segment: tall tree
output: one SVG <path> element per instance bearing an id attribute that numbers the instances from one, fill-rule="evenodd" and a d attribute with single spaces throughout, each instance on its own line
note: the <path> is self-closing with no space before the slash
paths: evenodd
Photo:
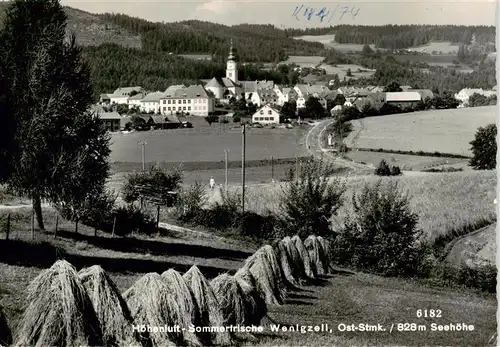
<path id="1" fill-rule="evenodd" d="M 297 109 L 295 100 L 293 100 L 289 102 L 284 102 L 284 103 L 281 110 L 282 114 L 287 118 L 292 119 L 298 118 L 297 117 L 296 113 Z"/>
<path id="2" fill-rule="evenodd" d="M 309 117 L 312 118 L 317 119 L 325 117 L 325 110 L 318 98 L 311 96 L 306 100 L 305 104 L 305 108 Z"/>
<path id="3" fill-rule="evenodd" d="M 470 142 L 473 155 L 469 164 L 471 166 L 476 170 L 490 170 L 496 168 L 497 142 L 497 128 L 496 124 L 491 124 L 484 127 L 479 127 L 476 133 L 474 140 Z"/>
<path id="4" fill-rule="evenodd" d="M 105 181 L 108 175 L 109 135 L 104 131 L 100 120 L 88 110 L 92 102 L 92 87 L 89 81 L 90 68 L 81 58 L 81 49 L 75 44 L 75 38 L 65 39 L 66 16 L 58 0 L 16 0 L 7 8 L 1 40 L 5 48 L 5 63 L 8 83 L 7 94 L 11 109 L 16 119 L 17 130 L 15 135 L 16 149 L 13 162 L 13 173 L 9 183 L 15 191 L 32 199 L 39 229 L 44 229 L 41 202 L 47 200 L 56 205 L 63 203 L 77 205 L 76 200 L 91 199 L 104 190 Z"/>
<path id="5" fill-rule="evenodd" d="M 4 61 L 3 50 L 1 50 L 0 55 L 0 164 L 0 183 L 5 182 L 10 176 L 12 169 L 12 157 L 14 149 L 15 120 L 9 106 L 7 95 L 7 80 Z"/>
<path id="6" fill-rule="evenodd" d="M 384 88 L 384 92 L 401 92 L 402 90 L 400 86 L 397 82 L 394 81 L 390 83 Z"/>

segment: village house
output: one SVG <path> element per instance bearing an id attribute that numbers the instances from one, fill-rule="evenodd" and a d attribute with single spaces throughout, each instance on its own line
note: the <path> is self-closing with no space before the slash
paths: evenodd
<path id="1" fill-rule="evenodd" d="M 138 94 L 132 96 L 128 98 L 127 102 L 129 109 L 138 108 L 140 109 L 141 105 L 141 101 L 145 96 L 146 95 L 142 93 L 138 93 Z"/>
<path id="2" fill-rule="evenodd" d="M 265 105 L 256 112 L 252 117 L 252 123 L 259 123 L 264 125 L 269 124 L 280 124 L 280 112 L 271 106 L 269 105 Z"/>
<path id="3" fill-rule="evenodd" d="M 164 94 L 160 101 L 161 111 L 159 112 L 163 115 L 182 113 L 197 116 L 207 116 L 215 110 L 215 97 L 212 92 L 206 89 L 201 85 L 192 85 L 186 88 L 176 88 Z"/>
<path id="4" fill-rule="evenodd" d="M 91 106 L 91 112 L 101 120 L 107 130 L 111 132 L 115 132 L 120 130 L 123 126 L 122 121 L 122 116 L 118 112 L 114 111 L 109 112 L 104 110 L 104 108 L 100 106 Z"/>
<path id="5" fill-rule="evenodd" d="M 129 97 L 136 94 L 140 93 L 144 93 L 144 89 L 140 86 L 137 86 L 133 87 L 117 88 L 112 94 L 108 94 L 110 101 L 111 104 L 127 104 L 128 100 Z"/>
<path id="6" fill-rule="evenodd" d="M 327 87 L 322 85 L 316 85 L 298 84 L 293 88 L 297 94 L 297 100 L 296 98 L 297 105 L 297 109 L 305 108 L 305 104 L 309 97 L 314 97 L 318 99 L 318 100 L 325 109 L 327 108 L 327 101 L 322 95 L 322 93 L 330 91 Z"/>
<path id="7" fill-rule="evenodd" d="M 277 105 L 278 100 L 278 96 L 276 92 L 272 89 L 266 89 L 262 90 L 258 90 L 256 93 L 252 93 L 251 92 L 249 101 L 256 105 L 260 107 L 267 104 L 273 105 Z"/>
<path id="8" fill-rule="evenodd" d="M 140 100 L 140 108 L 141 112 L 148 113 L 159 113 L 160 105 L 160 99 L 164 96 L 164 92 L 157 91 L 152 93 L 147 94 L 144 98 Z"/>
<path id="9" fill-rule="evenodd" d="M 278 98 L 277 105 L 282 106 L 286 102 L 290 102 L 293 100 L 297 101 L 296 100 L 298 99 L 298 95 L 294 88 L 286 87 L 282 87 L 278 85 L 274 86 L 274 90 Z"/>
<path id="10" fill-rule="evenodd" d="M 496 95 L 496 91 L 492 90 L 491 91 L 487 90 L 484 90 L 480 88 L 478 89 L 464 88 L 454 95 L 455 99 L 459 101 L 462 105 L 463 106 L 468 106 L 469 101 L 470 97 L 474 94 L 478 94 L 487 97 L 494 95 Z"/>
<path id="11" fill-rule="evenodd" d="M 101 94 L 99 100 L 99 104 L 102 105 L 109 105 L 111 102 L 111 100 L 108 94 Z"/>
<path id="12" fill-rule="evenodd" d="M 405 92 L 386 92 L 386 104 L 398 106 L 401 108 L 411 107 L 413 106 L 422 100 L 421 96 L 418 92 L 410 91 Z"/>

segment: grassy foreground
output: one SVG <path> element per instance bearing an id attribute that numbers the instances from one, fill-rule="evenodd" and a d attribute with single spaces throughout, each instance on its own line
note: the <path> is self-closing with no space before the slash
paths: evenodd
<path id="1" fill-rule="evenodd" d="M 427 345 L 457 345 L 484 346 L 496 328 L 496 301 L 493 295 L 480 295 L 468 290 L 431 289 L 412 281 L 386 278 L 338 269 L 334 274 L 324 278 L 321 284 L 290 293 L 283 306 L 270 306 L 269 316 L 276 324 L 305 326 L 327 324 L 333 332 L 292 332 L 273 332 L 267 324 L 254 345 L 265 346 L 399 345 L 422 345 L 422 340 Z M 243 264 L 244 259 L 256 249 L 248 245 L 244 247 L 227 244 L 220 240 L 175 240 L 169 237 L 117 239 L 95 238 L 85 230 L 77 235 L 71 232 L 63 232 L 55 239 L 49 235 L 37 235 L 38 243 L 19 241 L 0 242 L 0 303 L 4 308 L 9 324 L 14 327 L 24 309 L 26 293 L 24 289 L 43 269 L 48 267 L 59 257 L 65 258 L 79 268 L 99 263 L 109 274 L 121 292 L 131 287 L 136 280 L 148 272 L 162 272 L 170 268 L 183 272 L 192 264 L 197 264 L 208 279 L 224 272 L 232 272 Z M 338 332 L 339 324 L 360 324 L 381 325 L 388 331 L 382 332 Z M 474 324 L 474 331 L 460 332 L 430 331 L 432 323 L 444 324 L 453 323 Z M 442 311 L 442 318 L 417 318 L 417 309 L 433 309 Z M 419 331 L 397 331 L 397 326 L 389 333 L 392 323 L 416 323 Z"/>

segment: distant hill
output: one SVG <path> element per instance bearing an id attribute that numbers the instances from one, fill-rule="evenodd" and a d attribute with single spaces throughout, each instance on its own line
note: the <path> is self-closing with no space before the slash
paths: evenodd
<path id="1" fill-rule="evenodd" d="M 75 34 L 78 43 L 83 46 L 98 46 L 102 44 L 113 43 L 127 47 L 136 48 L 141 48 L 141 39 L 140 35 L 132 34 L 126 30 L 106 20 L 100 16 L 69 7 L 64 7 L 66 13 L 68 17 L 67 32 Z M 4 12 L 9 2 L 0 2 L 0 22 L 3 21 Z"/>

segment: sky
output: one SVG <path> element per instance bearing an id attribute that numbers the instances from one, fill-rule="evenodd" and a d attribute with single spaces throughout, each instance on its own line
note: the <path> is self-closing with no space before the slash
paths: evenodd
<path id="1" fill-rule="evenodd" d="M 426 0 L 387 0 L 383 1 L 367 0 L 349 0 L 344 2 L 318 1 L 299 2 L 280 0 L 175 0 L 85 0 L 61 0 L 62 4 L 94 13 L 116 12 L 121 13 L 155 22 L 169 22 L 196 19 L 230 25 L 245 23 L 260 24 L 272 24 L 278 27 L 317 27 L 344 24 L 361 25 L 411 24 L 495 25 L 496 9 L 497 2 L 493 0 Z"/>

